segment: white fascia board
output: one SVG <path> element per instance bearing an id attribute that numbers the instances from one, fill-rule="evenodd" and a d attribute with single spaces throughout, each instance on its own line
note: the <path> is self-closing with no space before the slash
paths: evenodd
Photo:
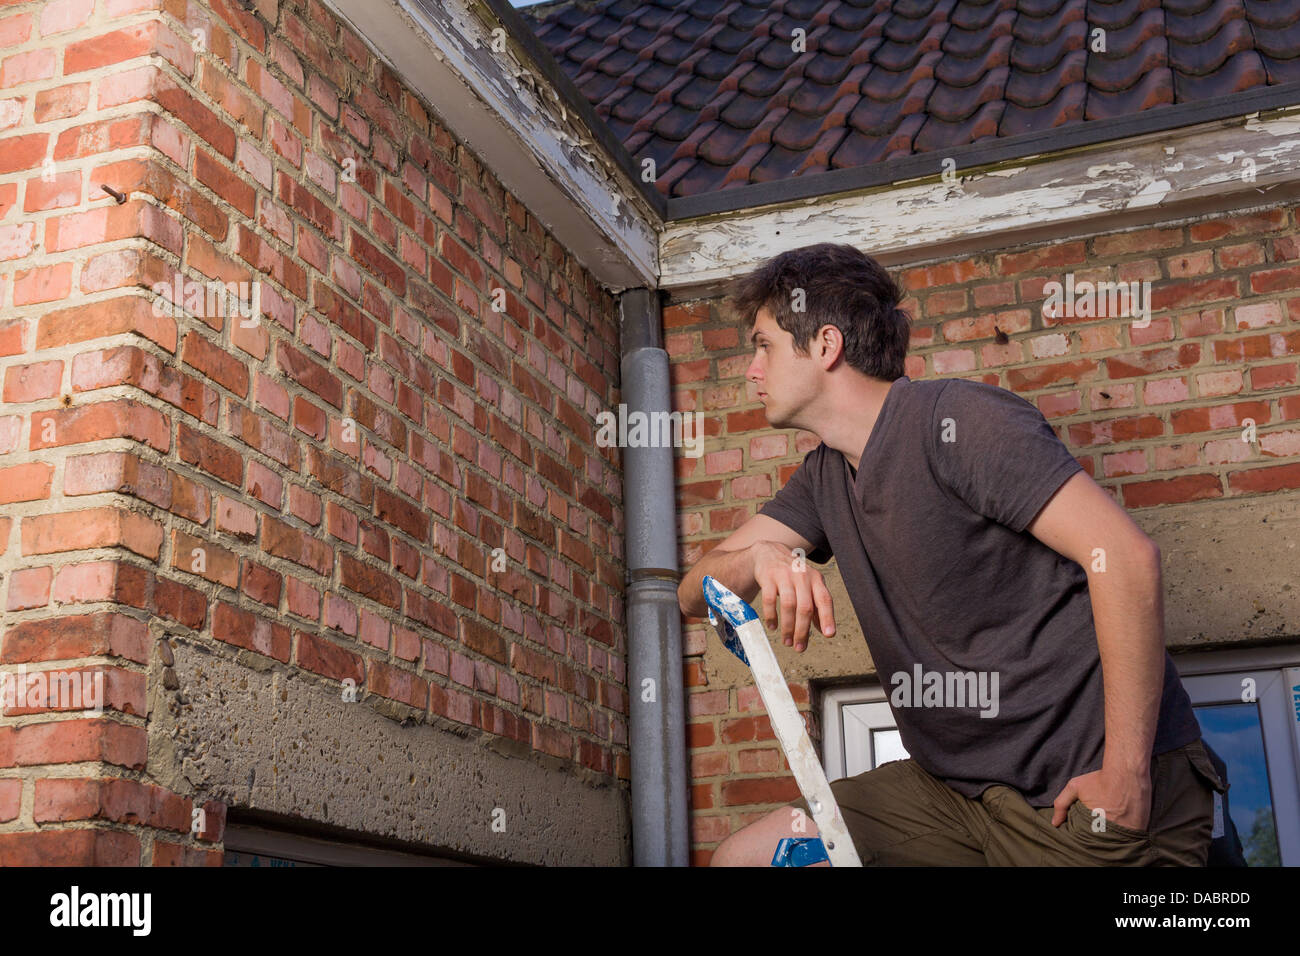
<path id="1" fill-rule="evenodd" d="M 468 0 L 325 0 L 431 108 L 436 117 L 464 142 L 515 196 L 609 290 L 656 285 L 659 218 L 573 112 L 568 110 L 526 53 L 504 33 L 493 36 L 493 29 L 505 30 L 485 5 Z"/>
<path id="2" fill-rule="evenodd" d="M 667 223 L 660 241 L 660 287 L 680 299 L 723 292 L 730 280 L 782 251 L 824 241 L 853 244 L 888 266 L 970 254 L 1027 242 L 1059 240 L 1251 206 L 1271 205 L 1300 195 L 1300 105 L 1075 149 L 1062 154 L 1042 154 L 941 178 L 938 155 L 934 177 L 848 194 L 826 195 L 799 201 Z"/>

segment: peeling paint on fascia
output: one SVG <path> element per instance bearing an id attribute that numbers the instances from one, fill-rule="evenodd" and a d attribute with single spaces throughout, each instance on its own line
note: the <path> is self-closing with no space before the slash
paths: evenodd
<path id="1" fill-rule="evenodd" d="M 1117 172 L 1133 168 L 1132 164 L 1125 162 L 1121 162 L 1113 164 L 1102 164 L 1095 166 L 1090 166 L 1087 170 L 1086 174 L 1088 178 L 1094 179 L 1102 173 L 1108 173 Z"/>
<path id="2" fill-rule="evenodd" d="M 928 244 L 939 245 L 978 233 L 994 234 L 1051 223 L 1078 223 L 1093 215 L 1159 206 L 1172 197 L 1241 192 L 1241 166 L 1224 161 L 1237 155 L 1254 156 L 1262 194 L 1280 183 L 1300 178 L 1300 139 L 1266 140 L 1270 146 L 1262 151 L 1239 117 L 1235 123 L 1220 123 L 1187 131 L 1178 143 L 1179 163 L 1168 165 L 1171 148 L 1154 138 L 1107 148 L 1128 158 L 1110 163 L 1096 163 L 1100 149 L 1068 151 L 1051 158 L 1052 167 L 1021 166 L 1017 175 L 964 175 L 959 186 L 934 179 L 798 203 L 720 220 L 694 220 L 688 225 L 669 224 L 661 246 L 662 285 L 667 288 L 722 281 L 770 255 L 831 235 L 864 248 L 888 251 Z M 956 212 L 948 197 L 961 197 L 960 213 Z M 1042 182 L 1031 181 L 1034 167 Z"/>
<path id="3" fill-rule="evenodd" d="M 572 150 L 570 158 L 578 158 L 592 169 L 599 171 L 608 182 L 617 182 L 619 178 L 612 172 L 612 164 L 593 154 L 594 141 L 586 135 L 576 116 L 571 117 L 560 96 L 542 77 L 529 68 L 532 61 L 524 59 L 517 46 L 506 33 L 506 54 L 510 59 L 504 70 L 511 78 L 518 93 L 526 86 L 533 100 L 529 104 L 521 94 L 517 102 L 526 115 L 532 113 L 552 127 L 560 141 Z M 491 23 L 498 23 L 498 28 L 504 30 L 487 4 L 471 0 L 476 17 L 474 26 L 491 34 Z M 483 39 L 475 30 L 476 44 Z M 442 0 L 441 6 L 446 7 L 448 3 Z"/>
<path id="4" fill-rule="evenodd" d="M 462 50 L 467 63 L 458 63 L 433 46 L 433 53 L 472 88 L 467 73 L 489 85 L 491 90 L 474 90 L 481 98 L 499 100 L 498 112 L 515 117 L 522 127 L 514 132 L 533 153 L 538 166 L 576 205 L 586 208 L 593 218 L 625 233 L 639 232 L 639 241 L 655 248 L 657 215 L 633 188 L 626 187 L 621 169 L 602 153 L 575 115 L 566 110 L 558 94 L 532 66 L 506 32 L 505 52 L 491 51 L 493 25 L 504 30 L 488 7 L 477 0 L 401 0 L 399 5 L 407 17 L 417 21 L 423 16 Z M 546 131 L 557 146 L 549 152 L 549 161 L 561 157 L 573 171 L 583 170 L 587 175 L 565 183 L 547 162 Z M 630 209 L 619 216 L 605 197 L 616 194 Z"/>
<path id="5" fill-rule="evenodd" d="M 1259 132 L 1278 137 L 1286 137 L 1300 135 L 1300 106 L 1291 106 L 1271 113 L 1267 122 L 1261 122 L 1258 113 L 1248 114 L 1244 127 L 1245 131 L 1254 133 Z M 1295 114 L 1291 116 L 1285 116 L 1289 113 Z"/>
<path id="6" fill-rule="evenodd" d="M 1123 145 L 1127 151 L 1144 150 L 1150 158 L 1139 166 L 1127 160 L 1086 166 L 1086 178 L 1054 175 L 1036 186 L 1026 186 L 1021 175 L 1044 163 L 1063 164 L 1117 148 L 1110 143 L 1020 159 L 1016 168 L 963 175 L 959 184 L 944 184 L 937 175 L 868 189 L 833 197 L 806 197 L 795 203 L 701 217 L 683 228 L 670 223 L 661 246 L 661 260 L 668 286 L 688 279 L 678 257 L 685 253 L 691 260 L 687 268 L 702 269 L 704 282 L 723 277 L 721 261 L 749 261 L 789 247 L 790 236 L 810 239 L 805 233 L 833 231 L 844 240 L 873 244 L 878 238 L 887 245 L 904 233 L 910 237 L 951 228 L 951 208 L 945 205 L 946 198 L 962 197 L 964 222 L 977 223 L 997 222 L 1000 229 L 1039 224 L 1058 215 L 1064 222 L 1087 214 L 1140 208 L 1161 204 L 1175 188 L 1168 174 L 1200 176 L 1199 182 L 1178 184 L 1184 190 L 1221 187 L 1239 178 L 1240 168 L 1224 160 L 1250 154 L 1249 150 L 1225 152 L 1219 143 L 1218 165 L 1207 155 L 1197 155 L 1203 141 L 1240 135 L 1245 118 L 1234 117 L 1192 130 L 1177 147 L 1162 145 L 1154 134 Z M 1300 144 L 1286 139 L 1263 151 L 1254 150 L 1261 176 L 1271 175 L 1267 167 L 1282 157 L 1286 168 L 1270 172 L 1274 176 L 1295 173 Z M 906 226 L 878 222 L 889 214 L 878 211 L 877 222 L 863 221 L 862 206 L 890 192 L 904 194 L 893 202 L 895 210 L 907 210 Z M 1184 157 L 1171 166 L 1162 159 L 1184 149 Z M 988 188 L 1000 182 L 1015 191 Z M 755 238 L 755 228 L 765 235 Z M 720 269 L 710 269 L 712 259 Z"/>
<path id="7" fill-rule="evenodd" d="M 1162 179 L 1149 183 L 1124 203 L 1125 208 L 1133 209 L 1142 208 L 1160 203 L 1172 189 L 1170 182 Z"/>

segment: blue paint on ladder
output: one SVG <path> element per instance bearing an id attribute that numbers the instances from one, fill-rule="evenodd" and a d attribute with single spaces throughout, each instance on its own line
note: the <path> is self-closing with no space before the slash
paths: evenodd
<path id="1" fill-rule="evenodd" d="M 823 841 L 819 838 L 784 838 L 779 843 L 771 864 L 775 867 L 802 867 L 829 860 Z"/>
<path id="2" fill-rule="evenodd" d="M 754 610 L 736 594 L 707 574 L 703 580 L 703 590 L 708 609 L 710 623 L 714 626 L 727 649 L 746 665 L 750 666 L 739 637 L 736 628 L 750 621 L 758 620 L 758 616 Z"/>

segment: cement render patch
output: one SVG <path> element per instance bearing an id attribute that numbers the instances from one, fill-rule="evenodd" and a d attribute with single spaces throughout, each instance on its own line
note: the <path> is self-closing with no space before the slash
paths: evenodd
<path id="1" fill-rule="evenodd" d="M 378 711 L 382 708 L 398 715 L 415 712 L 372 696 L 353 704 L 342 701 L 336 685 L 292 671 L 251 652 L 227 653 L 172 639 L 176 690 L 164 688 L 161 659 L 154 654 L 150 674 L 149 769 L 157 783 L 200 800 L 214 798 L 234 808 L 256 809 L 423 845 L 430 851 L 447 851 L 507 862 L 546 865 L 622 866 L 630 863 L 630 814 L 625 789 L 591 785 L 547 758 L 505 755 L 480 742 L 478 730 L 460 733 L 412 720 L 402 723 Z M 493 832 L 494 809 L 504 810 L 504 832 Z"/>
<path id="2" fill-rule="evenodd" d="M 1167 643 L 1172 648 L 1194 649 L 1214 645 L 1231 646 L 1300 641 L 1300 494 L 1273 494 L 1244 498 L 1201 502 L 1132 512 L 1134 519 L 1161 549 Z"/>

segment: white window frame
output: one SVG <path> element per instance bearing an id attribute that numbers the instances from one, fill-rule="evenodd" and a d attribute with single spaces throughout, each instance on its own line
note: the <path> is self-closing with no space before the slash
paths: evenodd
<path id="1" fill-rule="evenodd" d="M 855 686 L 827 688 L 822 695 L 823 764 L 828 780 L 837 780 L 847 775 L 844 745 L 843 708 L 848 705 L 878 702 L 884 704 L 888 714 L 887 696 L 883 687 L 876 685 L 855 685 Z M 871 723 L 872 729 L 897 729 L 891 714 L 887 723 L 882 723 L 877 727 Z"/>
<path id="2" fill-rule="evenodd" d="M 1300 647 L 1292 645 L 1208 651 L 1174 656 L 1175 665 L 1194 706 L 1221 703 L 1241 703 L 1242 677 L 1253 677 L 1269 778 L 1280 860 L 1283 866 L 1300 866 L 1300 734 L 1287 682 L 1288 669 L 1300 668 Z M 1294 680 L 1300 682 L 1300 673 L 1290 670 Z"/>

